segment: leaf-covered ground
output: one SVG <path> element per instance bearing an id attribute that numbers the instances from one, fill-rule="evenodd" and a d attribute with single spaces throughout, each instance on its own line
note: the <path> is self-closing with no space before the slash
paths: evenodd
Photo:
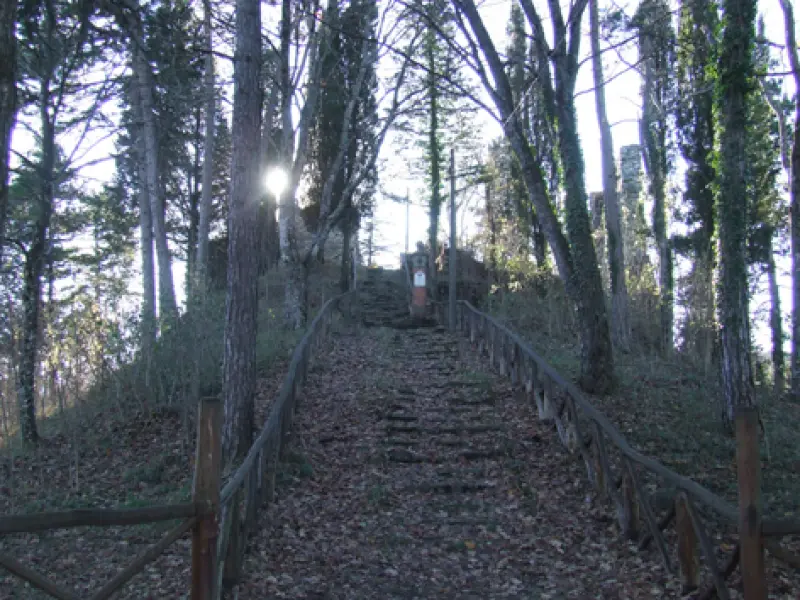
<path id="1" fill-rule="evenodd" d="M 251 545 L 238 598 L 658 598 L 681 597 L 678 580 L 666 573 L 654 549 L 638 552 L 634 544 L 620 540 L 610 511 L 594 497 L 581 465 L 561 447 L 554 432 L 539 422 L 531 409 L 498 377 L 488 372 L 461 340 L 440 332 L 375 328 L 339 336 L 323 365 L 315 370 L 293 428 L 293 437 L 282 466 L 277 497 Z M 796 588 L 774 597 L 796 598 Z"/>

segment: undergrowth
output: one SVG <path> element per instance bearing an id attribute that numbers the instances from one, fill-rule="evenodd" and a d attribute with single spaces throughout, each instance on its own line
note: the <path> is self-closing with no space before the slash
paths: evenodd
<path id="1" fill-rule="evenodd" d="M 193 464 L 197 398 L 221 395 L 225 304 L 224 292 L 211 292 L 168 329 L 164 330 L 148 358 L 131 353 L 131 359 L 102 374 L 79 400 L 37 420 L 42 440 L 35 449 L 22 446 L 16 436 L 0 437 L 0 512 L 35 512 L 93 506 L 143 506 L 167 502 L 181 502 L 189 499 Z M 265 401 L 265 411 L 282 380 L 284 368 L 304 331 L 284 327 L 282 275 L 277 271 L 262 279 L 256 355 L 260 395 L 270 396 Z M 311 278 L 310 312 L 312 316 L 335 291 L 339 272 L 332 267 Z"/>

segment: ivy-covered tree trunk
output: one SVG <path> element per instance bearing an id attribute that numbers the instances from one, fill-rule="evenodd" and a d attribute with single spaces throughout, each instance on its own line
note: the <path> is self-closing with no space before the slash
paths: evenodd
<path id="1" fill-rule="evenodd" d="M 611 325 L 613 342 L 621 351 L 628 351 L 630 339 L 630 326 L 621 215 L 618 191 L 618 180 L 611 127 L 607 117 L 602 56 L 599 39 L 599 19 L 598 0 L 589 0 L 591 45 L 597 118 L 601 139 L 601 152 L 603 179 L 603 194 L 605 207 L 608 261 L 611 292 Z"/>
<path id="2" fill-rule="evenodd" d="M 629 282 L 640 285 L 648 261 L 646 243 L 646 234 L 648 230 L 644 216 L 644 209 L 642 199 L 642 152 L 640 144 L 624 145 L 620 150 L 619 163 L 620 167 L 621 187 L 620 199 L 623 207 L 623 251 L 628 267 Z"/>
<path id="3" fill-rule="evenodd" d="M 592 235 L 596 251 L 604 289 L 609 287 L 610 279 L 610 275 L 603 260 L 603 256 L 606 256 L 606 234 L 604 226 L 605 220 L 604 197 L 603 192 L 589 194 L 589 200 Z"/>
<path id="4" fill-rule="evenodd" d="M 210 0 L 203 0 L 204 18 L 204 29 L 206 49 L 204 83 L 205 104 L 204 111 L 204 134 L 201 197 L 199 209 L 199 220 L 197 232 L 197 246 L 195 278 L 196 282 L 195 289 L 205 290 L 208 259 L 209 238 L 212 202 L 212 187 L 214 171 L 214 144 L 216 113 L 215 77 L 214 71 L 211 9 Z"/>
<path id="5" fill-rule="evenodd" d="M 691 206 L 687 224 L 693 231 L 688 240 L 693 260 L 690 292 L 688 302 L 687 342 L 699 358 L 705 373 L 711 372 L 714 347 L 717 342 L 713 275 L 715 263 L 714 232 L 715 225 L 714 206 L 714 185 L 716 174 L 713 164 L 715 137 L 714 106 L 714 72 L 709 66 L 716 64 L 716 34 L 718 26 L 717 5 L 713 0 L 692 0 L 682 3 L 677 54 L 677 71 L 676 132 L 681 153 L 686 163 L 685 190 L 684 197 Z"/>
<path id="6" fill-rule="evenodd" d="M 23 291 L 23 318 L 22 351 L 20 359 L 19 376 L 20 430 L 24 442 L 36 444 L 39 438 L 35 416 L 35 395 L 40 341 L 39 328 L 40 310 L 42 302 L 42 279 L 48 259 L 50 236 L 50 225 L 54 202 L 55 127 L 50 113 L 52 74 L 43 73 L 39 85 L 38 101 L 41 125 L 41 160 L 38 171 L 39 185 L 35 200 L 37 207 L 35 220 L 33 224 L 34 234 L 25 256 Z M 51 9 L 45 18 L 46 40 L 49 46 L 54 43 L 55 17 Z M 52 49 L 48 48 L 44 54 L 49 59 L 44 63 L 54 69 Z"/>
<path id="7" fill-rule="evenodd" d="M 601 276 L 592 237 L 589 217 L 587 209 L 583 158 L 577 131 L 572 86 L 561 86 L 556 95 L 561 162 L 564 166 L 566 225 L 569 237 L 573 271 L 572 276 L 573 298 L 577 299 L 578 313 L 582 343 L 581 386 L 589 392 L 605 393 L 612 387 L 614 375 L 611 340 Z"/>
<path id="8" fill-rule="evenodd" d="M 173 282 L 172 261 L 167 238 L 164 197 L 159 169 L 159 146 L 153 95 L 154 85 L 151 67 L 139 43 L 143 39 L 140 37 L 138 42 L 133 42 L 133 72 L 137 82 L 138 100 L 143 120 L 143 133 L 145 148 L 145 162 L 146 184 L 151 205 L 151 215 L 158 267 L 158 288 L 159 314 L 162 319 L 171 320 L 177 316 L 177 306 Z"/>
<path id="9" fill-rule="evenodd" d="M 650 194 L 653 200 L 653 229 L 659 260 L 659 275 L 661 342 L 662 353 L 669 354 L 673 352 L 674 294 L 672 252 L 668 232 L 666 216 L 666 190 L 668 170 L 666 139 L 667 129 L 668 91 L 671 84 L 670 70 L 671 46 L 674 42 L 669 8 L 663 0 L 647 0 L 639 6 L 636 17 L 639 27 L 639 54 L 644 66 L 642 94 L 643 108 L 640 126 L 645 166 L 650 182 Z"/>
<path id="10" fill-rule="evenodd" d="M 6 0 L 0 4 L 0 264 L 2 263 L 9 192 L 8 186 L 10 139 L 16 115 L 16 45 L 15 28 L 17 4 L 17 0 Z"/>
<path id="11" fill-rule="evenodd" d="M 259 157 L 261 122 L 260 68 L 261 64 L 261 13 L 259 0 L 236 0 L 235 28 L 234 96 L 233 100 L 231 188 L 229 219 L 227 294 L 223 373 L 224 377 L 224 408 L 223 449 L 227 462 L 241 457 L 249 450 L 254 426 L 254 402 L 256 390 L 256 348 L 258 301 L 258 204 L 255 200 L 261 196 Z"/>
<path id="12" fill-rule="evenodd" d="M 722 378 L 724 389 L 725 408 L 723 418 L 731 423 L 738 408 L 755 406 L 755 401 L 750 356 L 749 306 L 748 295 L 748 273 L 746 257 L 746 229 L 749 204 L 741 191 L 747 189 L 746 155 L 747 133 L 747 97 L 751 92 L 752 63 L 751 57 L 754 34 L 755 0 L 724 0 L 725 25 L 720 60 L 719 92 L 720 144 L 719 191 L 717 209 L 720 227 L 720 270 L 719 307 L 722 348 Z"/>

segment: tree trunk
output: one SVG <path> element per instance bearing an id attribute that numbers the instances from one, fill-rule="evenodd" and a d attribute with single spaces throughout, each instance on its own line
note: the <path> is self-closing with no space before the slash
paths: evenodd
<path id="1" fill-rule="evenodd" d="M 795 126 L 791 152 L 791 168 L 789 180 L 790 194 L 790 216 L 791 220 L 790 231 L 792 266 L 792 298 L 793 302 L 791 327 L 792 335 L 791 378 L 791 396 L 796 401 L 800 401 L 800 127 Z M 786 39 L 790 64 L 794 77 L 796 87 L 800 88 L 800 59 L 797 52 L 797 45 L 795 33 L 795 23 L 792 4 L 790 0 L 781 0 L 781 4 L 784 15 Z M 795 123 L 800 123 L 800 95 L 795 95 Z"/>
<path id="2" fill-rule="evenodd" d="M 752 93 L 752 81 L 755 76 L 752 58 L 756 12 L 756 0 L 723 0 L 724 25 L 719 63 L 718 106 L 721 129 L 719 148 L 719 189 L 717 211 L 719 222 L 720 273 L 719 304 L 722 348 L 722 379 L 725 404 L 724 419 L 729 422 L 736 419 L 737 473 L 739 496 L 739 532 L 744 597 L 750 600 L 765 600 L 767 596 L 763 546 L 761 532 L 760 463 L 758 437 L 758 417 L 751 366 L 749 318 L 747 249 L 747 221 L 751 200 L 744 192 L 747 188 L 748 95 Z"/>
<path id="3" fill-rule="evenodd" d="M 286 319 L 288 326 L 294 329 L 300 329 L 304 327 L 306 323 L 308 310 L 308 278 L 309 274 L 308 269 L 301 261 L 294 261 L 288 265 L 286 275 L 287 281 L 285 289 L 285 293 Z"/>
<path id="4" fill-rule="evenodd" d="M 304 298 L 302 287 L 303 278 L 302 274 L 303 266 L 300 262 L 299 251 L 297 247 L 296 230 L 297 209 L 294 192 L 290 185 L 290 189 L 281 196 L 279 211 L 279 229 L 281 258 L 286 274 L 284 316 L 289 327 L 298 328 L 305 326 L 305 306 L 297 306 L 296 302 Z M 282 120 L 282 146 L 283 158 L 287 165 L 287 169 L 291 169 L 291 165 L 294 155 L 294 141 L 292 121 L 292 97 L 293 93 L 290 70 L 290 50 L 292 30 L 292 13 L 291 0 L 283 0 L 280 33 L 281 44 L 280 53 L 281 116 Z"/>
<path id="5" fill-rule="evenodd" d="M 628 351 L 630 340 L 630 326 L 624 252 L 620 206 L 618 191 L 618 180 L 611 127 L 607 118 L 603 66 L 599 38 L 599 21 L 598 0 L 590 0 L 589 5 L 590 14 L 591 46 L 595 90 L 596 110 L 601 139 L 601 146 L 603 181 L 603 195 L 605 207 L 609 275 L 611 291 L 612 325 L 612 338 L 616 347 L 623 351 Z"/>
<path id="6" fill-rule="evenodd" d="M 489 266 L 490 285 L 497 285 L 499 281 L 497 261 L 497 225 L 491 198 L 491 185 L 488 180 L 485 184 L 485 202 L 488 226 L 489 230 L 489 246 L 488 250 Z"/>
<path id="7" fill-rule="evenodd" d="M 625 209 L 625 215 L 623 227 L 623 253 L 629 264 L 629 271 L 632 282 L 639 283 L 647 263 L 646 246 L 643 233 L 646 228 L 643 212 L 642 199 L 642 174 L 641 169 L 642 155 L 641 144 L 622 146 L 620 151 L 621 195 L 622 204 Z"/>
<path id="8" fill-rule="evenodd" d="M 351 276 L 351 245 L 352 229 L 349 211 L 343 220 L 341 227 L 342 237 L 343 241 L 342 246 L 341 267 L 340 276 L 340 289 L 343 294 L 350 290 Z"/>
<path id="9" fill-rule="evenodd" d="M 429 258 L 430 288 L 433 292 L 433 301 L 438 300 L 437 274 L 435 261 L 438 254 L 437 243 L 441 203 L 440 190 L 441 183 L 438 111 L 439 111 L 435 56 L 435 34 L 432 30 L 427 33 L 426 51 L 427 65 L 429 70 L 428 79 L 429 122 L 428 139 L 430 161 L 431 195 L 429 211 L 429 243 L 430 249 Z"/>
<path id="10" fill-rule="evenodd" d="M 590 392 L 604 393 L 611 389 L 613 382 L 613 367 L 612 348 L 603 287 L 595 249 L 592 240 L 590 223 L 586 203 L 583 157 L 576 128 L 576 120 L 571 85 L 568 90 L 561 87 L 561 93 L 557 93 L 556 103 L 558 116 L 559 145 L 566 189 L 566 223 L 573 263 L 574 294 L 578 299 L 579 320 L 582 333 L 581 387 Z"/>
<path id="11" fill-rule="evenodd" d="M 697 256 L 693 269 L 692 284 L 692 315 L 691 319 L 695 334 L 696 351 L 700 358 L 705 374 L 711 373 L 712 367 L 712 360 L 716 343 L 716 325 L 714 283 L 713 248 L 708 248 L 706 252 Z"/>
<path id="12" fill-rule="evenodd" d="M 205 106 L 204 111 L 204 139 L 202 180 L 197 242 L 196 267 L 195 271 L 196 287 L 204 290 L 206 286 L 206 273 L 208 262 L 208 256 L 210 223 L 212 204 L 212 187 L 214 167 L 214 145 L 216 110 L 215 83 L 211 14 L 210 0 L 203 0 L 204 16 L 204 28 L 206 49 L 204 81 Z"/>
<path id="13" fill-rule="evenodd" d="M 177 308 L 173 280 L 171 256 L 167 239 L 164 198 L 159 171 L 158 138 L 153 96 L 154 88 L 151 67 L 141 47 L 134 41 L 133 58 L 133 69 L 138 85 L 138 93 L 143 121 L 143 133 L 145 148 L 145 157 L 146 183 L 151 206 L 151 215 L 158 267 L 158 288 L 159 314 L 162 319 L 171 320 L 177 316 Z"/>
<path id="14" fill-rule="evenodd" d="M 537 266 L 541 271 L 547 267 L 547 256 L 546 252 L 547 240 L 544 234 L 537 215 L 532 210 L 531 221 L 531 228 L 533 243 L 534 256 L 536 261 Z"/>
<path id="15" fill-rule="evenodd" d="M 43 227 L 43 218 L 40 217 L 36 225 L 36 239 L 26 254 L 22 299 L 23 303 L 23 321 L 22 348 L 19 369 L 19 387 L 18 391 L 20 432 L 24 442 L 35 445 L 39 440 L 35 412 L 35 384 L 38 359 L 39 339 L 38 332 L 41 297 L 41 277 L 44 266 L 45 240 L 46 231 Z"/>
<path id="16" fill-rule="evenodd" d="M 367 247 L 367 267 L 372 269 L 373 265 L 373 260 L 374 250 L 373 246 L 374 236 L 374 216 L 370 221 L 367 228 L 368 232 Z"/>
<path id="17" fill-rule="evenodd" d="M 55 141 L 55 128 L 50 116 L 50 80 L 46 75 L 41 82 L 38 100 L 41 125 L 41 148 L 42 156 L 39 170 L 40 188 L 36 192 L 38 208 L 34 225 L 34 236 L 25 256 L 23 291 L 23 340 L 19 371 L 20 430 L 23 440 L 27 443 L 36 444 L 39 438 L 35 415 L 35 395 L 40 341 L 39 330 L 39 323 L 42 289 L 42 276 L 44 272 L 49 252 L 49 232 L 53 206 L 54 189 Z M 47 39 L 52 43 L 55 24 L 49 14 L 48 25 L 50 34 Z"/>
<path id="18" fill-rule="evenodd" d="M 666 208 L 667 160 L 665 115 L 666 107 L 662 105 L 667 76 L 660 60 L 666 49 L 658 47 L 661 38 L 655 39 L 651 30 L 652 24 L 640 32 L 640 56 L 644 63 L 643 85 L 642 90 L 643 108 L 640 130 L 645 166 L 650 182 L 650 194 L 653 200 L 653 229 L 659 260 L 659 277 L 660 342 L 662 352 L 667 355 L 671 354 L 674 348 L 673 319 L 674 314 L 672 261 L 670 244 L 667 233 Z M 656 12 L 663 6 L 657 2 L 652 8 Z"/>
<path id="19" fill-rule="evenodd" d="M 792 332 L 791 387 L 792 396 L 796 401 L 800 401 L 800 127 L 795 126 L 792 154 L 792 166 L 790 211 L 791 221 L 790 231 L 792 264 L 792 297 L 793 303 L 791 328 Z M 800 96 L 798 96 L 795 122 L 800 124 Z"/>
<path id="20" fill-rule="evenodd" d="M 143 135 L 143 128 L 139 127 L 137 132 L 136 145 L 138 160 L 137 166 L 139 193 L 139 211 L 140 245 L 142 268 L 143 297 L 141 311 L 141 322 L 142 350 L 146 356 L 151 353 L 156 337 L 156 307 L 155 274 L 151 206 L 146 183 L 146 170 L 144 166 L 146 161 L 146 153 Z M 141 123 L 139 104 L 134 103 L 138 118 Z"/>
<path id="21" fill-rule="evenodd" d="M 236 0 L 235 31 L 234 94 L 233 101 L 231 187 L 229 221 L 226 317 L 223 370 L 224 376 L 224 402 L 225 422 L 223 430 L 223 449 L 226 461 L 230 462 L 244 456 L 250 447 L 254 425 L 254 402 L 256 391 L 256 351 L 258 300 L 258 204 L 255 200 L 260 197 L 259 156 L 261 122 L 260 74 L 261 62 L 261 16 L 259 0 Z"/>
<path id="22" fill-rule="evenodd" d="M 604 196 L 602 192 L 594 192 L 589 195 L 589 204 L 591 208 L 591 224 L 592 232 L 604 289 L 608 289 L 610 282 L 610 275 L 607 268 L 605 270 L 602 257 L 606 255 L 606 234 L 604 226 Z"/>
<path id="23" fill-rule="evenodd" d="M 767 270 L 771 303 L 770 308 L 770 321 L 772 345 L 773 379 L 774 391 L 779 394 L 783 393 L 785 389 L 785 358 L 783 350 L 783 335 L 779 288 L 777 277 L 774 250 L 774 240 L 771 239 L 768 249 L 768 255 Z"/>
<path id="24" fill-rule="evenodd" d="M 16 115 L 16 44 L 15 31 L 17 0 L 4 0 L 0 5 L 0 264 L 2 264 L 3 251 L 5 244 L 5 228 L 7 216 L 8 198 L 8 192 L 9 158 L 11 135 Z"/>
<path id="25" fill-rule="evenodd" d="M 195 276 L 197 272 L 197 250 L 199 230 L 200 212 L 200 195 L 196 192 L 189 193 L 188 212 L 187 235 L 187 257 L 185 279 L 186 296 L 188 305 L 196 299 L 197 283 Z"/>
<path id="26" fill-rule="evenodd" d="M 188 166 L 186 175 L 187 187 L 187 223 L 186 264 L 184 285 L 187 308 L 197 298 L 196 292 L 197 252 L 200 214 L 201 192 L 201 165 L 202 133 L 203 127 L 201 110 L 197 108 L 194 112 L 194 119 L 192 135 L 193 153 L 192 163 Z"/>
<path id="27" fill-rule="evenodd" d="M 748 295 L 748 271 L 746 257 L 746 232 L 748 200 L 740 191 L 746 189 L 747 97 L 750 86 L 748 79 L 752 73 L 751 50 L 754 34 L 755 4 L 753 0 L 725 0 L 727 23 L 724 31 L 720 62 L 720 79 L 721 83 L 720 110 L 721 123 L 719 175 L 720 187 L 717 210 L 720 223 L 720 285 L 719 304 L 722 350 L 722 369 L 725 403 L 725 418 L 731 423 L 738 408 L 754 406 L 755 402 L 750 356 L 749 308 Z"/>

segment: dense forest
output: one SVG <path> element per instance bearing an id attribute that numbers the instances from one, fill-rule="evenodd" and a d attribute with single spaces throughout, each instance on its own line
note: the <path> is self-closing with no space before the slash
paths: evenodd
<path id="1" fill-rule="evenodd" d="M 730 426 L 737 406 L 756 406 L 757 393 L 797 399 L 800 395 L 800 184 L 796 177 L 800 156 L 800 78 L 792 3 L 780 0 L 781 30 L 768 29 L 754 0 L 647 0 L 624 7 L 587 0 L 544 8 L 532 2 L 320 0 L 168 0 L 153 2 L 80 0 L 4 1 L 0 15 L 0 268 L 0 386 L 4 437 L 38 443 L 41 419 L 125 385 L 123 404 L 150 401 L 172 404 L 219 392 L 225 397 L 225 450 L 231 459 L 246 450 L 252 437 L 260 335 L 276 339 L 303 328 L 318 303 L 320 272 L 335 280 L 327 294 L 352 287 L 353 263 L 372 263 L 376 202 L 393 202 L 381 175 L 396 155 L 412 156 L 405 168 L 424 183 L 429 221 L 426 245 L 433 260 L 439 253 L 446 227 L 447 159 L 454 148 L 460 158 L 458 194 L 478 191 L 477 222 L 461 238 L 487 266 L 493 296 L 535 302 L 546 293 L 562 294 L 565 300 L 549 317 L 579 342 L 578 380 L 585 391 L 603 395 L 615 391 L 617 357 L 643 353 L 663 362 L 683 356 L 720 391 L 708 410 Z M 608 106 L 617 101 L 614 78 L 635 75 L 638 143 L 616 147 Z M 602 161 L 602 190 L 587 189 L 586 156 Z M 483 118 L 496 121 L 504 135 L 491 140 L 479 129 Z M 576 97 L 592 93 L 596 114 L 576 111 Z M 768 327 L 769 347 L 755 345 L 753 329 Z M 575 89 L 582 73 L 594 82 L 589 90 Z M 592 120 L 599 139 L 581 134 Z"/>

